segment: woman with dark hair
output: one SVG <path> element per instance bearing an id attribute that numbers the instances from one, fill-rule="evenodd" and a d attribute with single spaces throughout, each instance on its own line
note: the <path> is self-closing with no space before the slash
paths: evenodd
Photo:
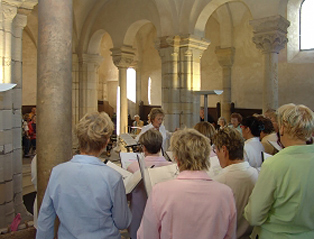
<path id="1" fill-rule="evenodd" d="M 265 128 L 261 121 L 257 120 L 259 119 L 253 116 L 251 116 L 242 120 L 242 124 L 241 126 L 242 132 L 242 136 L 246 139 L 244 147 L 244 159 L 249 162 L 249 164 L 253 167 L 257 168 L 261 167 L 262 161 L 262 152 L 264 152 L 264 148 L 260 141 L 260 135 L 261 131 Z"/>
<path id="2" fill-rule="evenodd" d="M 264 147 L 266 153 L 273 155 L 277 153 L 279 151 L 272 145 L 278 142 L 278 138 L 271 120 L 263 116 L 259 116 L 258 118 L 263 124 L 265 129 L 261 130 L 260 137 L 261 142 Z M 272 142 L 273 144 L 269 143 Z"/>
<path id="3" fill-rule="evenodd" d="M 141 134 L 139 140 L 139 144 L 140 144 L 145 157 L 144 161 L 146 167 L 156 167 L 163 166 L 171 164 L 160 154 L 163 141 L 162 135 L 158 130 L 151 129 Z M 130 195 L 130 207 L 132 214 L 132 220 L 130 225 L 128 229 L 131 239 L 137 239 L 137 231 L 139 227 L 146 204 L 147 199 L 147 195 L 145 190 L 143 181 L 141 181 L 132 192 Z M 132 163 L 132 164 L 126 169 L 132 173 L 134 173 L 139 170 L 139 165 L 137 161 Z"/>

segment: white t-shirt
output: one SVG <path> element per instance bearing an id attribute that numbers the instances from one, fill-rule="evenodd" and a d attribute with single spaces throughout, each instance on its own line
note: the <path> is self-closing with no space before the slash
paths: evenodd
<path id="1" fill-rule="evenodd" d="M 259 137 L 254 137 L 245 141 L 244 150 L 244 160 L 248 162 L 252 167 L 257 168 L 261 167 L 262 161 L 261 151 L 262 152 L 264 152 L 264 148 L 260 141 Z"/>

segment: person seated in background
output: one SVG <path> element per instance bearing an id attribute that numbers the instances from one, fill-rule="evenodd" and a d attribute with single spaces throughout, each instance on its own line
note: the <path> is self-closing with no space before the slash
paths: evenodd
<path id="1" fill-rule="evenodd" d="M 261 172 L 245 209 L 244 216 L 254 228 L 251 238 L 266 239 L 274 238 L 279 239 L 314 239 L 314 209 L 313 204 L 314 192 L 313 188 L 314 180 L 314 149 L 313 145 L 306 145 L 306 141 L 311 137 L 314 130 L 314 111 L 303 105 L 287 104 L 282 106 L 277 110 L 278 114 L 278 123 L 281 141 L 285 148 L 266 160 L 262 165 Z"/>
<path id="2" fill-rule="evenodd" d="M 131 221 L 131 213 L 128 207 L 122 176 L 116 171 L 105 164 L 98 158 L 105 149 L 114 128 L 112 121 L 106 113 L 93 112 L 87 114 L 81 119 L 76 127 L 76 133 L 79 143 L 80 154 L 73 157 L 70 161 L 60 164 L 53 168 L 50 177 L 40 209 L 37 228 L 36 239 L 48 238 L 53 239 L 55 219 L 58 216 L 60 223 L 58 230 L 58 238 L 78 238 L 95 239 L 104 238 L 121 239 L 120 229 L 124 229 L 128 227 Z"/>
<path id="3" fill-rule="evenodd" d="M 276 154 L 279 151 L 272 145 L 275 143 L 277 143 L 278 139 L 277 135 L 275 131 L 272 123 L 271 120 L 263 116 L 259 116 L 258 119 L 264 126 L 260 134 L 260 140 L 264 148 L 264 152 L 269 154 L 272 155 Z M 272 142 L 273 142 L 273 144 L 269 143 Z"/>
<path id="4" fill-rule="evenodd" d="M 243 215 L 244 209 L 248 202 L 250 196 L 258 177 L 258 170 L 250 166 L 248 162 L 243 160 L 244 140 L 237 130 L 230 128 L 224 128 L 216 133 L 213 138 L 214 147 L 222 168 L 222 172 L 218 176 L 214 177 L 214 180 L 227 185 L 232 189 L 236 204 L 237 212 L 237 239 L 250 239 L 250 235 L 253 229 Z"/>
<path id="5" fill-rule="evenodd" d="M 220 117 L 217 122 L 219 126 L 219 129 L 223 129 L 223 128 L 227 127 L 227 123 L 225 118 L 224 117 Z"/>
<path id="6" fill-rule="evenodd" d="M 132 133 L 138 135 L 141 131 L 141 130 L 144 125 L 144 123 L 141 119 L 140 121 L 140 116 L 136 114 L 135 116 L 134 114 L 134 122 L 132 124 L 133 126 Z"/>
<path id="7" fill-rule="evenodd" d="M 194 129 L 185 129 L 174 132 L 171 138 L 171 145 L 172 151 L 180 172 L 176 179 L 159 183 L 154 186 L 148 199 L 144 213 L 138 233 L 138 239 L 189 239 L 193 238 L 202 239 L 223 239 L 236 238 L 236 208 L 232 191 L 228 186 L 214 181 L 205 173 L 208 168 L 208 159 L 210 152 L 210 146 L 209 139 Z"/>
<path id="8" fill-rule="evenodd" d="M 216 131 L 215 130 L 214 126 L 208 122 L 198 122 L 194 127 L 195 131 L 196 130 L 205 136 L 210 140 L 210 145 L 214 144 L 213 143 L 213 137 Z M 222 169 L 220 165 L 219 160 L 215 153 L 213 151 L 211 146 L 210 155 L 208 159 L 210 164 L 209 163 L 210 166 L 207 172 L 207 173 L 211 178 L 217 175 L 221 172 Z"/>
<path id="9" fill-rule="evenodd" d="M 242 130 L 241 128 L 242 116 L 238 113 L 235 112 L 231 114 L 231 125 L 229 127 L 236 129 L 240 132 L 241 136 L 242 134 Z"/>
<path id="10" fill-rule="evenodd" d="M 164 152 L 166 149 L 167 133 L 169 134 L 166 129 L 164 125 L 162 124 L 164 120 L 165 115 L 164 111 L 160 108 L 152 108 L 150 112 L 150 123 L 147 125 L 143 127 L 139 135 L 137 135 L 136 140 L 139 141 L 140 136 L 144 133 L 150 129 L 154 129 L 159 131 L 161 134 L 163 138 L 162 149 Z"/>
<path id="11" fill-rule="evenodd" d="M 163 138 L 159 131 L 151 129 L 141 135 L 139 139 L 139 143 L 145 156 L 145 166 L 148 167 L 154 166 L 155 167 L 163 166 L 171 164 L 162 156 L 160 154 Z M 137 237 L 137 231 L 139 227 L 145 207 L 147 199 L 147 195 L 145 190 L 143 181 L 142 180 L 132 192 L 130 196 L 130 207 L 132 214 L 132 220 L 128 230 L 131 238 L 136 239 Z M 139 166 L 138 162 L 133 162 L 128 168 L 127 170 L 134 173 L 139 170 Z"/>
<path id="12" fill-rule="evenodd" d="M 241 124 L 242 131 L 242 135 L 246 141 L 245 140 L 244 151 L 244 159 L 249 162 L 250 165 L 255 168 L 260 168 L 263 161 L 262 158 L 262 152 L 264 152 L 264 148 L 260 141 L 260 132 L 264 129 L 264 125 L 255 117 L 253 115 L 242 120 L 242 126 Z"/>

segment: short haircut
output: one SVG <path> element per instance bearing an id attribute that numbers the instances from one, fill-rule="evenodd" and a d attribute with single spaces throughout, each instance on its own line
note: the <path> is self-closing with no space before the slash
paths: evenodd
<path id="1" fill-rule="evenodd" d="M 273 125 L 270 119 L 263 116 L 259 116 L 258 119 L 264 126 L 264 129 L 262 130 L 260 130 L 266 134 L 270 134 L 274 132 L 275 130 Z"/>
<path id="2" fill-rule="evenodd" d="M 215 134 L 213 138 L 213 142 L 216 148 L 221 149 L 223 145 L 224 146 L 226 147 L 229 153 L 229 158 L 230 160 L 243 159 L 244 141 L 244 140 L 239 131 L 235 129 L 228 127 L 221 129 Z"/>
<path id="3" fill-rule="evenodd" d="M 203 170 L 207 170 L 209 167 L 209 162 L 208 158 L 210 153 L 210 146 L 209 139 L 194 129 L 184 129 L 176 131 L 172 136 L 170 144 L 172 149 L 173 155 L 178 161 L 180 171 L 187 170 L 194 171 Z"/>
<path id="4" fill-rule="evenodd" d="M 149 115 L 150 115 L 150 120 L 153 121 L 156 117 L 159 113 L 160 114 L 164 116 L 165 116 L 165 115 L 164 111 L 160 108 L 152 108 Z"/>
<path id="5" fill-rule="evenodd" d="M 204 121 L 197 123 L 194 127 L 195 131 L 196 130 L 205 136 L 210 139 L 210 143 L 212 144 L 212 140 L 214 133 L 215 135 L 215 130 L 214 126 L 210 123 L 206 121 Z"/>
<path id="6" fill-rule="evenodd" d="M 242 125 L 249 128 L 253 136 L 258 137 L 260 136 L 260 132 L 264 129 L 264 126 L 262 122 L 257 119 L 259 118 L 252 116 L 251 116 L 244 118 L 242 121 Z"/>
<path id="7" fill-rule="evenodd" d="M 163 138 L 161 134 L 158 130 L 152 129 L 150 129 L 142 134 L 139 139 L 139 143 L 142 145 L 144 145 L 147 151 L 152 154 L 157 154 L 161 149 L 163 141 Z"/>
<path id="8" fill-rule="evenodd" d="M 219 117 L 218 122 L 221 120 L 224 122 L 224 125 L 227 125 L 227 122 L 225 118 L 223 117 Z M 240 122 L 240 121 L 239 120 L 239 122 Z"/>
<path id="9" fill-rule="evenodd" d="M 314 115 L 313 111 L 304 105 L 287 104 L 280 107 L 277 111 L 279 127 L 284 126 L 285 128 L 285 133 L 286 133 L 293 138 L 305 141 L 311 137 L 314 132 Z"/>
<path id="10" fill-rule="evenodd" d="M 110 118 L 107 113 L 103 112 L 99 113 L 100 112 L 93 112 L 91 113 L 87 113 L 79 122 L 76 127 L 76 135 L 78 139 L 79 143 L 79 149 L 87 153 L 97 152 L 101 150 L 105 146 L 113 131 L 114 126 Z"/>
<path id="11" fill-rule="evenodd" d="M 242 122 L 242 118 L 241 114 L 235 112 L 231 114 L 231 118 L 237 118 L 240 124 Z"/>

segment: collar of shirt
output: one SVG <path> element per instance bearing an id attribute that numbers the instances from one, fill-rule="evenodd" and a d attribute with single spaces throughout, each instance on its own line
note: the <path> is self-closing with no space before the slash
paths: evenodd
<path id="1" fill-rule="evenodd" d="M 146 156 L 145 159 L 145 161 L 150 162 L 167 162 L 167 160 L 162 156 Z"/>
<path id="2" fill-rule="evenodd" d="M 84 155 L 74 155 L 72 159 L 71 160 L 72 163 L 76 163 L 89 164 L 105 166 L 105 164 L 98 158 L 94 156 Z"/>
<path id="3" fill-rule="evenodd" d="M 203 180 L 212 181 L 212 180 L 207 174 L 205 171 L 196 171 L 187 170 L 180 172 L 178 176 L 177 175 L 177 179 L 182 180 Z"/>
<path id="4" fill-rule="evenodd" d="M 300 145 L 290 146 L 283 149 L 279 151 L 276 155 L 278 154 L 282 155 L 287 154 L 299 154 L 310 153 L 314 153 L 314 146 L 313 144 L 311 145 Z"/>
<path id="5" fill-rule="evenodd" d="M 239 171 L 241 169 L 246 169 L 251 167 L 249 163 L 246 161 L 244 162 L 238 163 L 230 165 L 222 169 L 223 172 Z"/>
<path id="6" fill-rule="evenodd" d="M 256 142 L 260 142 L 260 141 L 259 137 L 252 137 L 254 138 L 247 139 L 246 142 L 251 142 L 249 141 Z"/>

